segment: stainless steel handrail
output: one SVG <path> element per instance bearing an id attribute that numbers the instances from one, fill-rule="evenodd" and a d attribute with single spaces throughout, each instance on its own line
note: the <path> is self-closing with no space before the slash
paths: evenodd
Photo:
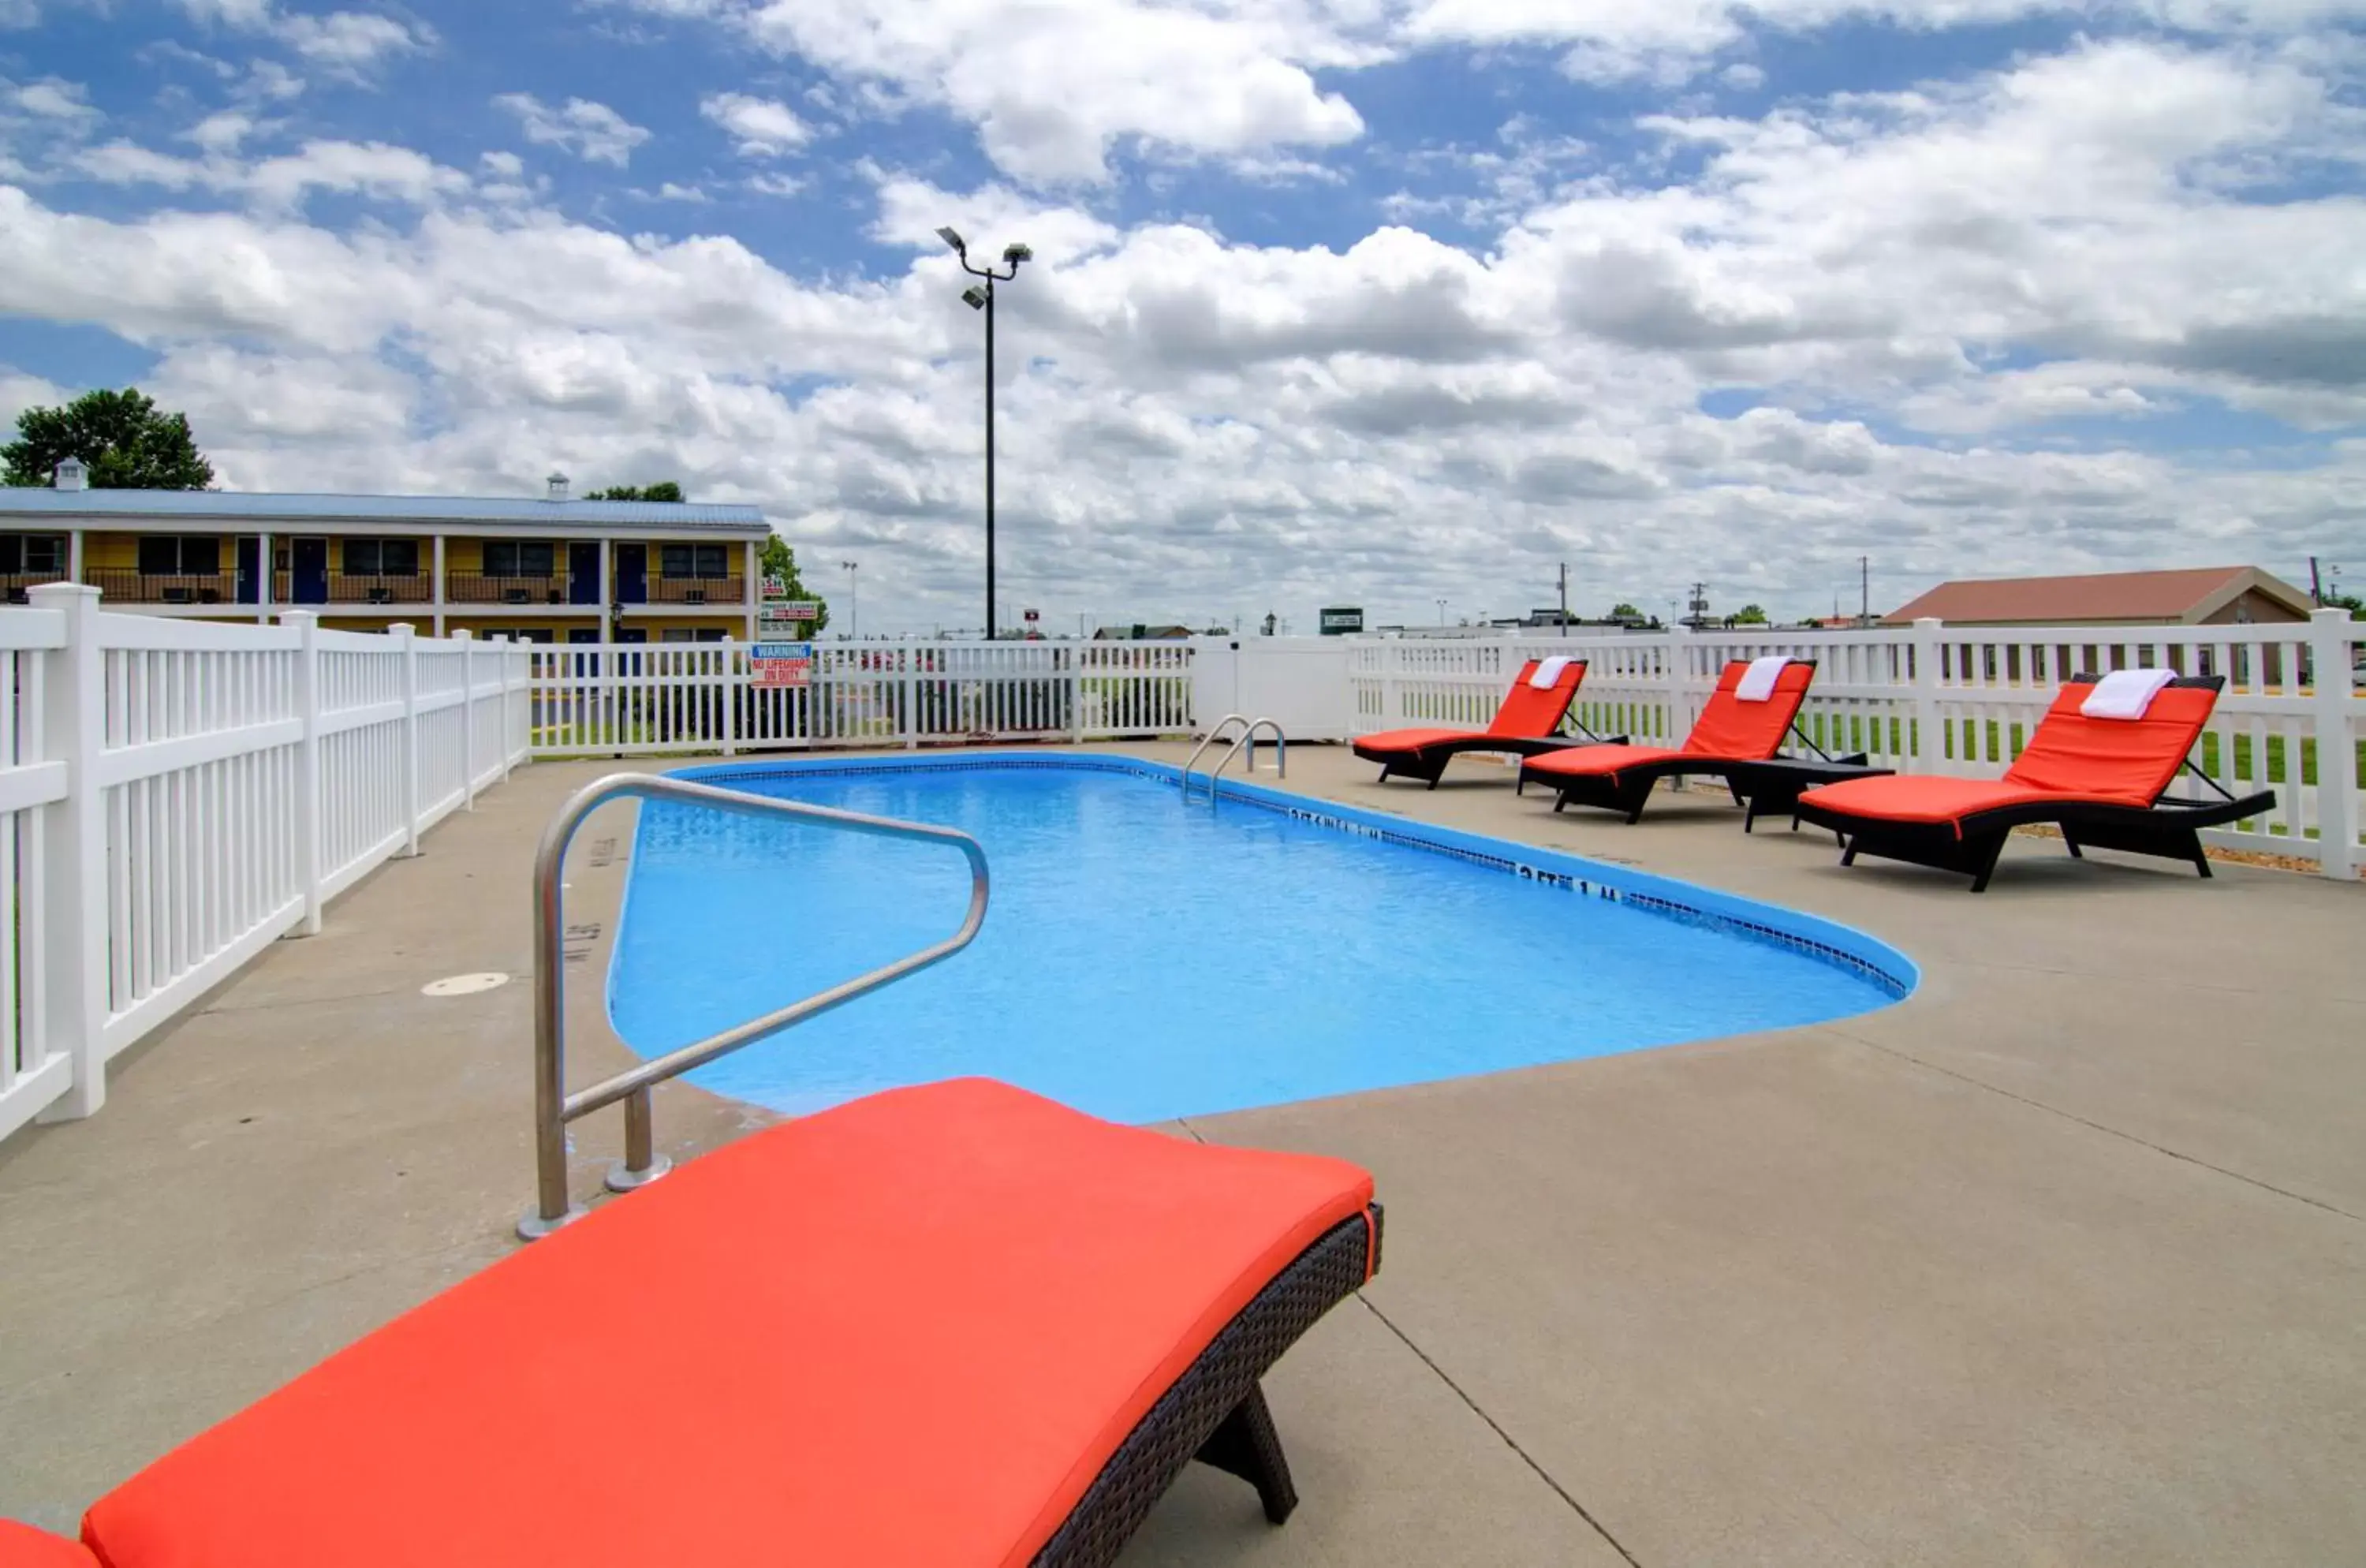
<path id="1" fill-rule="evenodd" d="M 1270 729 L 1275 740 L 1278 762 L 1278 776 L 1286 778 L 1286 738 L 1278 722 L 1268 716 L 1261 716 L 1250 721 L 1244 733 L 1227 751 L 1210 773 L 1210 786 L 1212 800 L 1217 780 L 1235 755 L 1246 749 L 1245 771 L 1253 774 L 1256 767 L 1255 761 L 1256 737 L 1260 728 Z"/>
<path id="2" fill-rule="evenodd" d="M 1250 728 L 1251 721 L 1246 715 L 1230 712 L 1215 722 L 1187 760 L 1178 779 L 1181 792 L 1188 798 L 1189 776 L 1192 769 L 1208 748 L 1222 738 L 1228 727 L 1236 724 Z M 1211 800 L 1213 787 L 1211 779 Z"/>
<path id="3" fill-rule="evenodd" d="M 538 1203 L 518 1222 L 518 1235 L 532 1241 L 586 1213 L 569 1197 L 566 1163 L 566 1123 L 621 1100 L 626 1101 L 626 1156 L 608 1174 L 611 1190 L 629 1190 L 665 1175 L 670 1163 L 653 1152 L 651 1087 L 940 962 L 969 944 L 981 928 L 989 901 L 989 875 L 984 852 L 975 839 L 955 829 L 854 813 L 655 775 L 620 773 L 594 781 L 569 799 L 544 831 L 535 862 L 535 1141 Z M 561 879 L 566 850 L 582 821 L 599 806 L 624 797 L 677 800 L 747 816 L 782 816 L 873 836 L 943 843 L 961 849 L 970 864 L 973 892 L 960 930 L 946 941 L 763 1016 L 696 1042 L 569 1095 L 565 1090 L 564 933 Z"/>

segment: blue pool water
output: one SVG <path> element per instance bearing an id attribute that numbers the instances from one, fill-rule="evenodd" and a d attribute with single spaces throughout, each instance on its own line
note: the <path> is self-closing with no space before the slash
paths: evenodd
<path id="1" fill-rule="evenodd" d="M 1371 816 L 1365 824 L 1509 856 L 1570 882 L 1547 881 L 1229 799 L 1217 806 L 1137 773 L 1015 759 L 1001 765 L 693 770 L 708 782 L 843 808 L 954 826 L 982 841 L 993 873 L 993 905 L 977 942 L 944 964 L 692 1074 L 711 1090 L 790 1112 L 814 1110 L 880 1089 L 970 1073 L 997 1077 L 1117 1121 L 1149 1122 L 1843 1017 L 1887 1004 L 1911 983 L 1911 964 L 1872 940 L 1813 919 L 1615 868 Z M 613 1024 L 635 1049 L 651 1055 L 762 1013 L 944 937 L 959 924 L 969 887 L 959 852 L 654 803 L 644 807 L 608 988 Z M 1797 933 L 1825 953 L 1738 930 L 1734 919 Z"/>

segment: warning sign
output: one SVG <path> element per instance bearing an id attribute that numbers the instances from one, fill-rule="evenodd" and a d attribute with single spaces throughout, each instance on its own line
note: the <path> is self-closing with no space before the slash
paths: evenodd
<path id="1" fill-rule="evenodd" d="M 812 662 L 812 644 L 805 642 L 758 642 L 750 646 L 751 665 L 755 685 L 759 687 L 805 687 L 810 684 Z"/>

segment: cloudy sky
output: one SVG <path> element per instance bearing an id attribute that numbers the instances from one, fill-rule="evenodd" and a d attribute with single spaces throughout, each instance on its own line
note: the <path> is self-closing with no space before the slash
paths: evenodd
<path id="1" fill-rule="evenodd" d="M 523 494 L 556 466 L 585 486 L 678 477 L 696 499 L 760 502 L 811 564 L 860 560 L 866 630 L 980 621 L 982 333 L 937 226 L 1037 254 L 998 305 L 1002 607 L 1127 620 L 1279 613 L 1305 630 L 1319 604 L 1361 604 L 1381 620 L 1548 605 L 1560 561 L 1590 613 L 1623 598 L 1659 613 L 1696 577 L 1716 606 L 1824 614 L 1871 557 L 1876 610 L 1946 576 L 2254 561 L 2303 581 L 2311 553 L 2366 568 L 2366 0 L 550 0 L 537 5 L 310 0 L 0 0 L 0 412 L 128 381 L 187 412 L 229 488 Z"/>

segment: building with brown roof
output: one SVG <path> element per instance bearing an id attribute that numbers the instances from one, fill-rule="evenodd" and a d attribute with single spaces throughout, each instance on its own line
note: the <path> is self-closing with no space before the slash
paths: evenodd
<path id="1" fill-rule="evenodd" d="M 2028 578 L 1955 581 L 1943 583 L 1883 618 L 1882 625 L 1904 626 L 1924 617 L 1960 626 L 2200 625 L 2285 623 L 2307 620 L 2313 606 L 2305 592 L 2255 567 L 2217 568 Z"/>

